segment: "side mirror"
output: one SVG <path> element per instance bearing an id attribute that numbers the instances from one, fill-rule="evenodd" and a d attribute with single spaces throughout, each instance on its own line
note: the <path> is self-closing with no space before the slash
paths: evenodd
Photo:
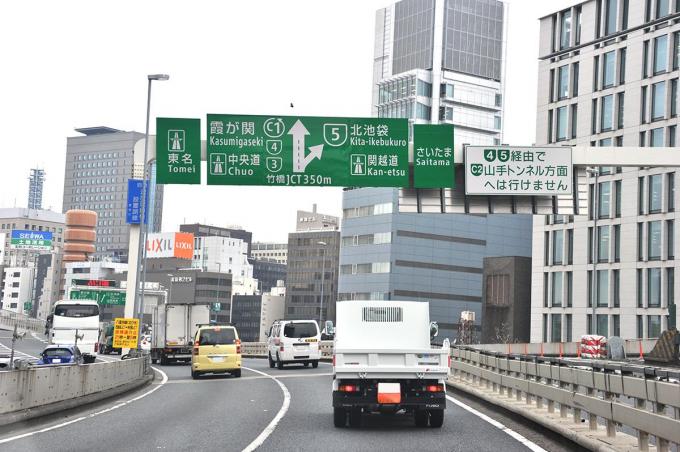
<path id="1" fill-rule="evenodd" d="M 438 324 L 435 322 L 431 322 L 430 325 L 430 340 L 432 340 L 436 337 L 438 336 L 439 331 Z"/>

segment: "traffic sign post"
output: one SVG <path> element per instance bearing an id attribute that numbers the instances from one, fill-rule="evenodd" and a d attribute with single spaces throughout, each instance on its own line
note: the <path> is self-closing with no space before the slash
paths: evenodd
<path id="1" fill-rule="evenodd" d="M 434 125 L 424 124 L 414 124 L 413 129 L 413 143 L 414 188 L 452 188 L 455 184 L 454 157 L 454 134 L 453 125 L 449 124 Z"/>
<path id="2" fill-rule="evenodd" d="M 316 186 L 350 186 L 403 187 L 408 185 L 408 123 L 407 119 L 314 117 L 224 115 L 212 114 L 207 117 L 207 135 L 208 185 Z"/>
<path id="3" fill-rule="evenodd" d="M 116 318 L 114 321 L 113 348 L 137 348 L 139 327 L 139 319 L 135 318 Z"/>
<path id="4" fill-rule="evenodd" d="M 73 300 L 81 299 L 97 301 L 98 305 L 102 306 L 107 305 L 125 305 L 126 296 L 125 291 L 121 290 L 102 289 L 92 289 L 90 288 L 76 289 L 75 288 L 70 290 L 69 298 Z"/>
<path id="5" fill-rule="evenodd" d="M 157 118 L 156 152 L 157 166 L 156 170 L 157 184 L 201 184 L 201 156 L 200 119 L 168 118 Z"/>
<path id="6" fill-rule="evenodd" d="M 466 195 L 571 195 L 573 186 L 573 173 L 571 147 L 519 147 L 467 146 L 465 150 L 465 181 Z"/>

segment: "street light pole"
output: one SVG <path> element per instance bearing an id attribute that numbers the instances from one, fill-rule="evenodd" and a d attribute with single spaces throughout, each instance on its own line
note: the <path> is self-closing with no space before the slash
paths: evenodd
<path id="1" fill-rule="evenodd" d="M 146 243 L 148 231 L 148 222 L 146 221 L 146 203 L 148 188 L 147 182 L 149 129 L 150 119 L 151 90 L 153 81 L 165 81 L 169 79 L 169 75 L 165 74 L 152 74 L 147 76 L 148 81 L 146 123 L 144 150 L 144 159 L 142 175 L 142 187 L 140 209 L 140 223 L 141 235 L 138 246 L 138 251 L 137 255 L 141 257 L 141 263 L 134 270 L 137 276 L 142 275 L 141 281 L 135 289 L 135 298 L 134 302 L 135 310 L 135 316 L 139 319 L 140 331 L 142 327 L 144 296 L 146 269 L 146 260 L 147 256 Z M 140 278 L 135 278 L 137 282 Z M 132 269 L 127 270 L 132 272 Z"/>
<path id="2" fill-rule="evenodd" d="M 327 242 L 320 241 L 316 244 L 323 246 L 322 264 L 321 283 L 321 290 L 320 309 L 319 320 L 320 328 L 323 323 L 323 303 L 324 293 L 325 271 L 325 262 L 326 258 Z"/>

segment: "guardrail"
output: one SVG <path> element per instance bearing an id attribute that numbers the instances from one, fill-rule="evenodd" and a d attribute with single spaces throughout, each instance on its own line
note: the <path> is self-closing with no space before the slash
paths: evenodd
<path id="1" fill-rule="evenodd" d="M 11 330 L 16 325 L 19 330 L 25 330 L 43 334 L 45 329 L 45 322 L 42 320 L 31 318 L 26 315 L 7 310 L 0 310 L 0 328 L 8 329 Z"/>
<path id="2" fill-rule="evenodd" d="M 0 425 L 6 424 L 47 414 L 108 397 L 140 385 L 149 380 L 151 372 L 148 357 L 119 361 L 81 365 L 36 366 L 10 372 L 0 372 Z"/>
<path id="3" fill-rule="evenodd" d="M 516 343 L 494 344 L 473 344 L 465 346 L 485 351 L 490 351 L 502 353 L 544 356 L 580 356 L 581 346 L 579 342 L 554 342 L 550 343 Z M 640 357 L 650 352 L 657 342 L 657 339 L 626 339 L 624 342 L 624 348 L 625 352 L 628 357 Z"/>
<path id="4" fill-rule="evenodd" d="M 589 449 L 632 448 L 649 451 L 650 435 L 654 436 L 657 451 L 667 451 L 671 443 L 680 444 L 680 383 L 680 372 L 666 371 L 640 366 L 595 361 L 586 367 L 581 362 L 553 359 L 542 360 L 536 357 L 520 359 L 516 356 L 482 351 L 467 347 L 453 347 L 451 351 L 452 361 L 452 381 L 458 388 L 510 409 L 540 423 L 552 421 L 561 426 L 555 430 Z M 587 420 L 587 429 L 581 424 Z M 598 430 L 602 422 L 604 429 Z"/>

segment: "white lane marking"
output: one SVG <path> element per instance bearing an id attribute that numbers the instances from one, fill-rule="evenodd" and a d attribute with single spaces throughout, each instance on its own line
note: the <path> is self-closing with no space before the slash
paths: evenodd
<path id="1" fill-rule="evenodd" d="M 132 399 L 120 403 L 108 408 L 65 422 L 41 429 L 2 439 L 0 439 L 0 444 L 7 443 L 15 440 L 58 429 L 77 422 L 95 417 L 96 416 L 109 412 L 141 399 L 151 394 L 161 388 L 168 380 L 167 374 L 160 369 L 152 366 L 152 369 L 161 374 L 162 380 L 158 385 L 146 392 Z"/>
<path id="2" fill-rule="evenodd" d="M 269 378 L 276 382 L 282 390 L 284 397 L 282 405 L 275 417 L 260 434 L 257 438 L 250 443 L 242 452 L 251 452 L 255 450 L 264 443 L 264 442 L 273 432 L 280 421 L 285 415 L 289 408 L 291 396 L 286 386 L 278 380 L 278 378 L 261 371 L 245 367 L 242 368 L 259 374 L 260 374 Z"/>
<path id="3" fill-rule="evenodd" d="M 37 334 L 35 332 L 31 332 L 32 337 L 37 340 L 43 343 L 48 343 L 48 341 L 37 336 Z"/>
<path id="4" fill-rule="evenodd" d="M 200 384 L 209 383 L 232 382 L 266 379 L 273 378 L 267 375 L 268 376 L 254 376 L 235 378 L 221 378 L 193 380 L 185 379 L 187 380 L 172 380 L 167 383 L 170 384 Z M 332 376 L 332 373 L 320 373 L 316 374 L 299 374 L 279 375 L 275 378 L 311 378 L 323 376 Z"/>
<path id="5" fill-rule="evenodd" d="M 31 355 L 28 354 L 20 351 L 15 348 L 14 352 L 16 357 L 18 355 L 21 355 L 17 357 L 26 357 L 34 359 L 39 359 L 38 357 Z M 11 354 L 11 347 L 9 347 L 1 343 L 0 344 L 0 348 L 4 349 L 7 352 Z"/>
<path id="6" fill-rule="evenodd" d="M 522 435 L 507 427 L 503 424 L 497 421 L 475 409 L 463 403 L 448 395 L 445 397 L 451 402 L 482 419 L 510 436 L 534 452 L 548 452 Z"/>

